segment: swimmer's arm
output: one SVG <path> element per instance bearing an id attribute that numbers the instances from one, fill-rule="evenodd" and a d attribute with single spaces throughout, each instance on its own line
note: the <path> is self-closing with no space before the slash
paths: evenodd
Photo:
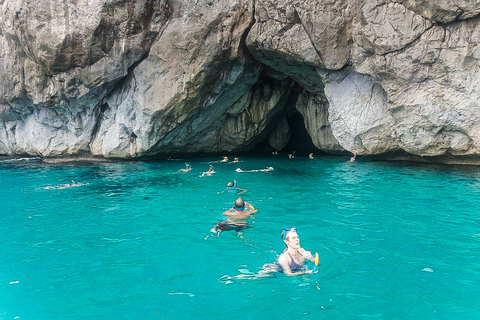
<path id="1" fill-rule="evenodd" d="M 238 192 L 239 195 L 244 193 L 248 191 L 245 189 L 239 188 L 235 188 L 236 190 L 240 190 L 240 192 Z"/>
<path id="2" fill-rule="evenodd" d="M 216 193 L 219 194 L 220 194 L 225 192 L 226 190 L 225 188 L 223 191 L 219 192 Z"/>
<path id="3" fill-rule="evenodd" d="M 253 206 L 248 203 L 245 203 L 246 208 L 247 208 L 250 210 L 246 213 L 250 215 L 251 215 L 258 212 L 258 210 L 253 207 Z"/>

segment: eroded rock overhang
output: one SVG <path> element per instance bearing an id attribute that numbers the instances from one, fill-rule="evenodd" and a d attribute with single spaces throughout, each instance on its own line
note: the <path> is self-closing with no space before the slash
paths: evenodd
<path id="1" fill-rule="evenodd" d="M 111 2 L 107 1 L 79 1 L 59 6 L 48 0 L 41 0 L 33 4 L 26 1 L 12 1 L 0 3 L 0 154 L 27 154 L 47 157 L 77 155 L 89 155 L 111 158 L 131 158 L 176 153 L 210 153 L 248 151 L 258 146 L 280 150 L 287 146 L 292 133 L 291 116 L 299 114 L 315 148 L 330 153 L 348 151 L 363 155 L 374 155 L 398 152 L 421 156 L 477 156 L 480 139 L 478 102 L 479 64 L 480 6 L 468 1 L 437 4 L 433 1 L 330 1 L 178 1 L 156 0 Z"/>

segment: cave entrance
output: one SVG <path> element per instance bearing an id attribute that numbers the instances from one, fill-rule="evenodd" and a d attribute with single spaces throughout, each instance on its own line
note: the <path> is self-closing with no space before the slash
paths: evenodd
<path id="1" fill-rule="evenodd" d="M 323 152 L 315 146 L 306 128 L 304 123 L 304 119 L 302 115 L 299 111 L 295 109 L 287 117 L 287 119 L 291 134 L 290 138 L 287 144 L 281 151 L 284 152 L 291 153 L 295 152 L 295 154 L 323 153 Z"/>
<path id="2" fill-rule="evenodd" d="M 301 113 L 298 110 L 294 109 L 285 114 L 287 120 L 290 133 L 290 137 L 285 147 L 280 150 L 276 150 L 270 145 L 268 136 L 252 148 L 251 151 L 260 153 L 276 151 L 290 153 L 295 152 L 296 155 L 306 155 L 310 153 L 321 154 L 326 154 L 316 147 L 313 143 L 304 123 L 304 119 Z"/>

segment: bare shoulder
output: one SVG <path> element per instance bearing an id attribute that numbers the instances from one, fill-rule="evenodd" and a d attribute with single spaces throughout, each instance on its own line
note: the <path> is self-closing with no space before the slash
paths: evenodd
<path id="1" fill-rule="evenodd" d="M 280 254 L 277 259 L 278 262 L 281 263 L 287 263 L 287 265 L 289 261 L 287 257 L 287 255 L 284 251 L 284 253 Z"/>

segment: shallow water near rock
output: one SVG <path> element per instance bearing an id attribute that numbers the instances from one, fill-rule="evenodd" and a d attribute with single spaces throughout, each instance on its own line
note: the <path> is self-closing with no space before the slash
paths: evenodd
<path id="1" fill-rule="evenodd" d="M 0 216 L 0 319 L 210 319 L 267 319 L 300 317 L 306 319 L 480 319 L 480 216 L 480 175 L 478 168 L 361 161 L 346 163 L 347 157 L 328 157 L 287 159 L 284 155 L 264 157 L 242 157 L 240 164 L 214 163 L 216 173 L 211 176 L 199 177 L 216 158 L 197 158 L 177 161 L 55 164 L 20 162 L 0 162 L 0 180 L 2 212 Z M 319 274 L 290 277 L 280 274 L 258 278 L 257 273 L 265 263 L 273 262 L 284 247 L 280 237 L 281 230 L 287 226 L 297 226 L 303 248 L 320 254 Z M 221 213 L 231 207 L 237 195 L 228 192 L 217 194 L 233 179 L 248 191 L 241 196 L 260 210 L 241 236 L 234 231 L 208 236 L 210 228 L 222 219 Z M 262 169 L 272 165 L 276 170 L 269 172 L 240 173 L 234 170 Z M 188 173 L 178 172 L 187 160 L 194 169 Z"/>

